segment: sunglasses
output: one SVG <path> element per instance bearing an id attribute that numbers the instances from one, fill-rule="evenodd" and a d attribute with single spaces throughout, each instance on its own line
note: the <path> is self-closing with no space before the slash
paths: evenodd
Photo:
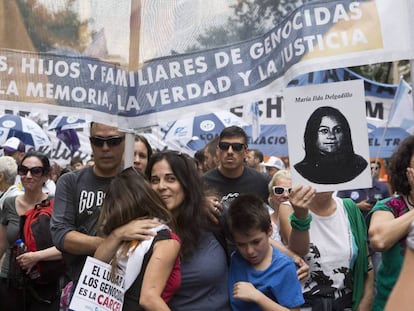
<path id="1" fill-rule="evenodd" d="M 103 147 L 104 145 L 104 143 L 106 143 L 108 147 L 112 147 L 120 145 L 121 143 L 125 138 L 125 136 L 117 136 L 105 137 L 91 136 L 90 139 L 91 144 L 97 147 Z"/>
<path id="2" fill-rule="evenodd" d="M 290 193 L 292 189 L 293 188 L 288 188 L 276 186 L 274 186 L 273 185 L 272 190 L 274 194 L 274 195 L 279 196 L 285 193 L 286 191 L 289 195 Z"/>
<path id="3" fill-rule="evenodd" d="M 233 143 L 223 142 L 219 142 L 218 146 L 221 150 L 226 151 L 230 148 L 230 146 L 232 147 L 233 151 L 241 151 L 245 146 L 245 144 L 241 143 Z"/>
<path id="4" fill-rule="evenodd" d="M 33 177 L 40 177 L 44 175 L 44 171 L 45 171 L 43 167 L 38 166 L 30 168 L 27 167 L 23 165 L 19 165 L 18 168 L 18 174 L 21 176 L 26 176 L 29 171 Z"/>

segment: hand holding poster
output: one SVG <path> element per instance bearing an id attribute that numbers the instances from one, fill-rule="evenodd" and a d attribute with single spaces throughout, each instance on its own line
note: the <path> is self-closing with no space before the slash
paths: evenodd
<path id="1" fill-rule="evenodd" d="M 122 310 L 124 295 L 124 276 L 121 270 L 116 275 L 116 283 L 112 282 L 110 277 L 111 271 L 111 266 L 95 258 L 88 256 L 82 271 L 80 278 L 78 282 L 69 307 L 70 310 L 103 310 L 118 311 Z"/>
<path id="2" fill-rule="evenodd" d="M 371 180 L 369 164 L 369 153 L 364 101 L 364 88 L 361 80 L 343 82 L 286 89 L 285 93 L 287 130 L 289 152 L 292 169 L 292 178 L 293 184 L 311 184 L 319 191 L 329 191 L 371 187 Z M 306 124 L 304 129 L 302 124 Z"/>

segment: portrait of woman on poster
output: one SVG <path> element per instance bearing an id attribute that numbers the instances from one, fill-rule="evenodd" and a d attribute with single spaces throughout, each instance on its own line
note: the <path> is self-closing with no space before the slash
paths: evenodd
<path id="1" fill-rule="evenodd" d="M 303 160 L 295 164 L 294 167 L 298 173 L 306 179 L 314 183 L 321 184 L 337 184 L 347 182 L 352 180 L 359 175 L 366 169 L 368 162 L 361 156 L 355 153 L 354 150 L 351 135 L 351 130 L 348 122 L 344 115 L 336 108 L 328 106 L 324 106 L 316 109 L 309 118 L 306 124 L 304 136 L 304 142 L 305 156 Z"/>

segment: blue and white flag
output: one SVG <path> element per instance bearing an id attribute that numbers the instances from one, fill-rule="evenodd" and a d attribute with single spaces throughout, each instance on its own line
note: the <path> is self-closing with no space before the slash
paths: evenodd
<path id="1" fill-rule="evenodd" d="M 258 103 L 257 101 L 250 103 L 249 115 L 251 119 L 252 131 L 252 139 L 255 140 L 259 137 L 261 131 L 260 126 L 260 121 L 259 116 L 260 118 L 260 113 Z"/>
<path id="2" fill-rule="evenodd" d="M 403 79 L 401 79 L 399 84 L 393 105 L 390 112 L 389 117 L 388 127 L 399 127 L 406 130 L 409 134 L 414 134 L 414 109 L 413 104 L 412 89 L 410 85 Z"/>

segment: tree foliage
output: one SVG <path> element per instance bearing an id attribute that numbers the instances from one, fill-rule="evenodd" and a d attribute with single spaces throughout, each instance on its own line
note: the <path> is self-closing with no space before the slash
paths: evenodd
<path id="1" fill-rule="evenodd" d="M 364 77 L 377 82 L 391 84 L 399 84 L 399 78 L 402 77 L 407 81 L 410 81 L 410 69 L 408 60 L 404 60 L 393 63 L 390 62 L 386 63 L 380 63 L 354 67 L 350 68 L 352 70 Z M 394 77 L 393 72 L 393 66 L 397 66 L 397 77 Z"/>
<path id="2" fill-rule="evenodd" d="M 80 36 L 82 27 L 84 29 L 88 22 L 81 22 L 73 8 L 75 0 L 64 0 L 63 5 L 55 6 L 52 9 L 39 2 L 38 0 L 17 0 L 22 18 L 29 35 L 36 49 L 43 52 L 56 48 L 69 48 L 77 51 L 81 51 L 85 48 L 85 44 Z"/>
<path id="3" fill-rule="evenodd" d="M 302 4 L 307 0 L 237 0 L 237 2 L 229 6 L 234 12 L 232 16 L 228 18 L 227 22 L 223 25 L 210 27 L 202 34 L 197 39 L 197 44 L 191 47 L 190 50 L 204 49 L 226 45 L 232 43 L 243 41 L 262 34 L 276 25 L 287 14 Z"/>
<path id="4" fill-rule="evenodd" d="M 206 30 L 204 34 L 200 35 L 197 39 L 198 44 L 191 47 L 191 51 L 210 48 L 229 44 L 246 40 L 262 34 L 269 30 L 280 22 L 286 15 L 300 6 L 314 0 L 237 0 L 236 4 L 230 6 L 234 12 L 225 25 L 212 27 Z M 386 83 L 399 83 L 393 80 L 391 69 L 391 63 L 381 63 L 362 66 L 358 66 L 350 68 L 364 77 L 377 82 Z M 409 67 L 406 61 L 402 61 L 397 64 L 399 73 L 407 80 L 409 80 Z"/>

